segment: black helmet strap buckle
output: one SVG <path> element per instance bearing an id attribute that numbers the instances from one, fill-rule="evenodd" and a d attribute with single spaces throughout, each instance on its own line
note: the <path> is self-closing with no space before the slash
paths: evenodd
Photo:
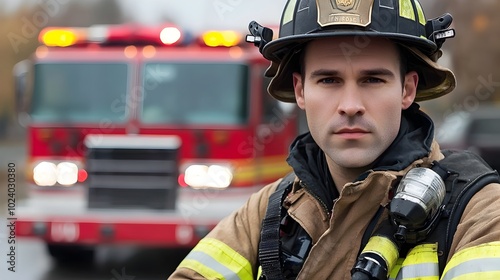
<path id="1" fill-rule="evenodd" d="M 248 28 L 250 33 L 250 34 L 246 35 L 246 42 L 252 43 L 259 48 L 259 50 L 262 54 L 262 51 L 265 45 L 270 42 L 273 38 L 273 30 L 269 28 L 265 27 L 261 25 L 255 21 L 251 21 Z"/>
<path id="2" fill-rule="evenodd" d="M 455 37 L 455 30 L 449 27 L 453 20 L 451 14 L 447 13 L 439 17 L 432 19 L 428 20 L 425 27 L 427 35 L 429 40 L 431 40 L 435 42 L 439 50 L 442 46 L 446 39 Z"/>

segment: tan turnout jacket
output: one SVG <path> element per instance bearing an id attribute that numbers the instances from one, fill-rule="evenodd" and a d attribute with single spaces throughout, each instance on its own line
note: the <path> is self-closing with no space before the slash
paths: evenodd
<path id="1" fill-rule="evenodd" d="M 323 279 L 344 280 L 351 279 L 350 271 L 355 263 L 364 232 L 371 219 L 381 205 L 386 206 L 389 202 L 388 193 L 397 175 L 404 175 L 408 170 L 417 166 L 429 166 L 433 160 L 439 160 L 443 158 L 438 145 L 434 141 L 429 158 L 424 158 L 416 161 L 404 170 L 397 172 L 387 172 L 383 171 L 371 172 L 365 180 L 345 185 L 337 201 L 336 200 L 330 217 L 318 201 L 308 193 L 305 188 L 298 188 L 300 181 L 296 178 L 293 189 L 286 199 L 285 204 L 291 217 L 297 221 L 307 232 L 311 237 L 314 244 L 306 261 L 297 279 Z M 253 194 L 245 205 L 223 220 L 207 237 L 220 240 L 251 262 L 254 278 L 257 274 L 258 250 L 261 229 L 261 223 L 265 216 L 269 197 L 275 190 L 279 181 L 265 187 L 257 193 Z M 454 237 L 449 256 L 449 260 L 457 252 L 466 248 L 493 241 L 500 241 L 500 197 L 499 186 L 495 184 L 490 184 L 477 193 L 471 200 L 466 208 Z M 169 279 L 203 279 L 202 276 L 191 270 L 179 267 Z"/>

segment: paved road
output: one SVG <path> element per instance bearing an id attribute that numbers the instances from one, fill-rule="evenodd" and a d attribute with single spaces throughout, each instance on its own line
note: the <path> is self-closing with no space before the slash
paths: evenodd
<path id="1" fill-rule="evenodd" d="M 0 279 L 11 280 L 85 280 L 89 279 L 102 280 L 151 280 L 161 279 L 165 280 L 173 271 L 177 265 L 188 252 L 188 250 L 147 249 L 116 247 L 102 247 L 97 250 L 95 260 L 91 263 L 59 264 L 51 259 L 47 254 L 43 243 L 34 240 L 25 239 L 27 240 L 18 240 L 17 245 L 15 273 L 8 270 L 9 264 L 1 263 L 0 268 Z M 6 255 L 2 253 L 2 260 L 6 259 Z"/>

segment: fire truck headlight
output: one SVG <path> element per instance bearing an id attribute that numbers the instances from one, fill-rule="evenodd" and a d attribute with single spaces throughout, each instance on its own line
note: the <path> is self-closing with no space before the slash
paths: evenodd
<path id="1" fill-rule="evenodd" d="M 185 171 L 184 181 L 188 185 L 193 188 L 199 189 L 202 188 L 214 188 L 223 189 L 229 187 L 233 177 L 231 170 L 227 167 L 216 165 L 207 166 L 205 165 L 190 165 Z"/>
<path id="2" fill-rule="evenodd" d="M 33 170 L 33 179 L 36 184 L 40 186 L 52 186 L 56 184 L 57 180 L 57 167 L 54 163 L 48 162 L 41 162 L 35 166 Z"/>
<path id="3" fill-rule="evenodd" d="M 228 188 L 232 180 L 232 173 L 230 169 L 226 167 L 217 165 L 212 165 L 208 167 L 207 173 L 212 182 L 212 187 L 219 188 Z"/>
<path id="4" fill-rule="evenodd" d="M 78 168 L 76 164 L 69 162 L 62 162 L 57 165 L 57 182 L 62 185 L 65 186 L 70 186 L 74 184 L 78 181 Z"/>
<path id="5" fill-rule="evenodd" d="M 43 161 L 38 163 L 37 163 L 33 169 L 33 180 L 35 184 L 42 187 L 61 186 L 65 186 L 69 187 L 79 182 L 85 182 L 87 175 L 84 169 L 79 166 L 79 162 L 69 162 L 65 161 L 61 162 L 55 162 Z"/>
<path id="6" fill-rule="evenodd" d="M 194 188 L 202 188 L 206 182 L 208 167 L 204 165 L 190 165 L 185 171 L 185 175 L 184 179 L 186 184 Z"/>

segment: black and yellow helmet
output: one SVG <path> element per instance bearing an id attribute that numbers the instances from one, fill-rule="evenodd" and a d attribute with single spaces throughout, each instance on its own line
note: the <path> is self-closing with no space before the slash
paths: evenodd
<path id="1" fill-rule="evenodd" d="M 264 57 L 272 62 L 265 76 L 273 77 L 268 89 L 270 94 L 277 99 L 286 102 L 295 102 L 292 81 L 292 72 L 297 71 L 297 53 L 309 40 L 326 37 L 347 36 L 383 37 L 392 40 L 409 50 L 411 70 L 416 70 L 419 74 L 420 78 L 415 101 L 420 101 L 436 98 L 452 91 L 456 83 L 454 74 L 448 69 L 441 66 L 436 63 L 441 54 L 441 47 L 446 38 L 454 37 L 454 29 L 448 29 L 452 20 L 451 15 L 446 14 L 441 17 L 427 21 L 422 8 L 418 0 L 288 0 L 283 11 L 278 38 L 271 41 L 272 34 L 271 30 L 252 22 L 249 27 L 251 34 L 246 40 L 258 45 Z"/>

